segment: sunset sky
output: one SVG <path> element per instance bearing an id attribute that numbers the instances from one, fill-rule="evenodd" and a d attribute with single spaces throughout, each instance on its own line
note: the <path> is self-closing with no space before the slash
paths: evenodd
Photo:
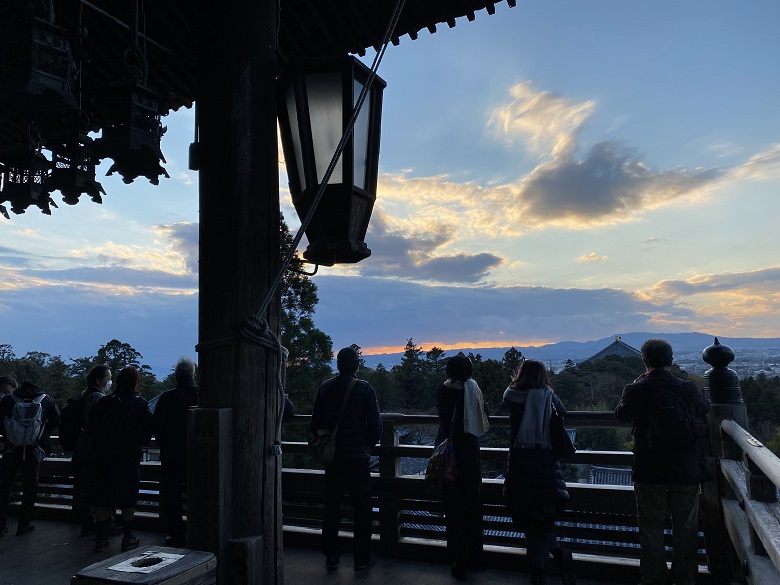
<path id="1" fill-rule="evenodd" d="M 690 2 L 547 0 L 498 6 L 495 16 L 480 12 L 473 23 L 465 19 L 388 48 L 378 74 L 386 80 L 378 196 L 366 241 L 373 255 L 355 266 L 322 268 L 314 278 L 321 296 L 314 323 L 333 338 L 335 349 L 356 342 L 368 353 L 398 351 L 410 337 L 425 349 L 545 344 L 563 340 L 584 341 L 626 332 L 700 332 L 733 337 L 780 337 L 780 217 L 777 206 L 780 183 L 780 34 L 780 4 L 775 0 Z M 0 343 L 10 343 L 18 357 L 32 350 L 73 358 L 92 354 L 113 337 L 131 344 L 158 373 L 166 373 L 180 354 L 197 358 L 197 174 L 187 169 L 187 148 L 193 137 L 193 112 L 184 110 L 165 118 L 168 128 L 162 146 L 171 178 L 154 187 L 141 178 L 128 186 L 115 177 L 103 177 L 104 204 L 63 205 L 48 218 L 34 210 L 0 222 Z M 281 167 L 282 207 L 292 229 L 298 226 Z"/>

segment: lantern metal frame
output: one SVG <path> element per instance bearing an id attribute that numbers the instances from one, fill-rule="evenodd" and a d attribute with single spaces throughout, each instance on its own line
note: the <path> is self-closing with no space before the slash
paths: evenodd
<path id="1" fill-rule="evenodd" d="M 309 213 L 337 146 L 348 128 L 361 91 L 370 78 L 371 70 L 352 55 L 295 62 L 289 65 L 279 80 L 278 93 L 278 111 L 281 139 L 293 203 L 302 221 Z M 326 186 L 321 201 L 305 231 L 310 244 L 302 256 L 310 262 L 328 266 L 338 263 L 356 263 L 372 254 L 364 241 L 376 197 L 381 123 L 382 95 L 387 83 L 375 75 L 351 134 L 345 142 L 343 151 Z"/>
<path id="2" fill-rule="evenodd" d="M 31 145 L 26 148 L 21 145 L 1 159 L 2 169 L 0 176 L 2 183 L 0 187 L 0 203 L 8 201 L 11 205 L 11 210 L 16 214 L 23 214 L 30 205 L 36 205 L 44 214 L 51 215 L 50 206 L 58 207 L 51 198 L 50 193 L 47 188 L 50 174 L 51 162 L 42 154 L 40 146 Z"/>
<path id="3" fill-rule="evenodd" d="M 52 146 L 52 169 L 46 188 L 51 192 L 57 190 L 62 194 L 64 203 L 71 205 L 78 203 L 80 196 L 85 193 L 96 203 L 102 203 L 102 195 L 106 194 L 100 182 L 96 181 L 96 166 L 99 158 L 92 152 L 93 139 L 82 133 L 78 133 L 72 140 L 66 143 Z"/>
<path id="4" fill-rule="evenodd" d="M 0 106 L 22 114 L 27 120 L 45 124 L 56 121 L 65 116 L 76 115 L 79 109 L 76 93 L 77 66 L 72 54 L 70 43 L 64 30 L 53 23 L 53 12 L 44 19 L 36 15 L 20 1 L 8 2 L 0 16 L 0 87 Z"/>

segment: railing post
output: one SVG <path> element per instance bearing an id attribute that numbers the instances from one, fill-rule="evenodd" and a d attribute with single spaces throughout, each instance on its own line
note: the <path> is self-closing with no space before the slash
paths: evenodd
<path id="1" fill-rule="evenodd" d="M 721 473 L 720 458 L 739 459 L 742 455 L 741 451 L 727 435 L 721 433 L 720 424 L 725 419 L 732 419 L 747 429 L 747 410 L 742 397 L 737 373 L 728 367 L 735 357 L 733 350 L 729 347 L 723 345 L 715 338 L 714 344 L 704 349 L 702 356 L 704 361 L 712 366 L 705 374 L 705 395 L 712 407 L 711 411 L 707 416 L 710 455 L 706 459 L 708 469 L 715 480 L 703 483 L 700 504 L 700 523 L 705 537 L 708 565 L 715 584 L 730 584 L 735 574 L 735 550 L 727 532 L 721 501 L 722 497 L 733 499 L 734 495 Z"/>
<path id="2" fill-rule="evenodd" d="M 394 419 L 383 419 L 383 430 L 380 440 L 379 470 L 380 480 L 379 503 L 380 547 L 384 554 L 392 555 L 396 553 L 400 539 L 400 504 L 399 499 L 395 494 L 393 483 L 395 478 L 400 474 L 400 459 L 393 454 L 390 448 L 399 445 L 399 436 Z"/>
<path id="3" fill-rule="evenodd" d="M 777 502 L 777 489 L 775 485 L 753 461 L 745 452 L 743 455 L 743 461 L 746 471 L 746 488 L 748 497 L 752 500 L 764 502 Z M 756 554 L 763 556 L 767 556 L 766 550 L 751 521 L 749 524 L 749 530 L 750 540 Z"/>

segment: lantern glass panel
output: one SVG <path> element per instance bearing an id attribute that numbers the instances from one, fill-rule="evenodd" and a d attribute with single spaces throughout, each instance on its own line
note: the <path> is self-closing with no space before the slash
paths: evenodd
<path id="1" fill-rule="evenodd" d="M 310 122 L 311 127 L 317 179 L 318 183 L 322 183 L 325 173 L 343 134 L 343 113 L 341 76 L 337 73 L 319 73 L 306 76 Z M 339 157 L 330 180 L 328 184 L 339 184 L 343 183 L 342 157 Z"/>
<path id="2" fill-rule="evenodd" d="M 301 189 L 304 192 L 307 188 L 306 179 L 305 175 L 299 126 L 298 119 L 298 109 L 295 94 L 295 87 L 291 86 L 286 93 L 286 106 L 290 127 L 293 146 Z"/>
<path id="3" fill-rule="evenodd" d="M 366 179 L 367 173 L 368 142 L 368 138 L 371 102 L 371 92 L 368 92 L 355 123 L 353 131 L 354 149 L 354 185 L 367 191 Z M 364 84 L 356 79 L 353 81 L 353 108 L 357 105 L 358 98 L 363 90 Z"/>

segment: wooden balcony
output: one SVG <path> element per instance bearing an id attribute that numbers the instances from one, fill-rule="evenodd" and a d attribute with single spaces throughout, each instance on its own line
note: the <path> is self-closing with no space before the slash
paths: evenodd
<path id="1" fill-rule="evenodd" d="M 700 583 L 731 583 L 709 569 L 714 559 L 733 558 L 750 572 L 748 583 L 780 583 L 780 506 L 775 498 L 780 480 L 780 461 L 736 423 L 728 420 L 722 422 L 723 458 L 709 458 L 719 477 L 703 489 L 700 543 Z M 384 567 L 418 567 L 417 572 L 433 572 L 439 575 L 424 582 L 446 583 L 449 576 L 444 538 L 444 522 L 441 503 L 426 493 L 423 476 L 400 474 L 402 458 L 429 458 L 432 446 L 399 445 L 397 428 L 436 424 L 435 417 L 385 414 L 382 440 L 374 452 L 378 459 L 378 472 L 372 474 L 375 549 Z M 635 583 L 639 581 L 638 559 L 639 545 L 633 487 L 569 483 L 571 499 L 557 526 L 558 537 L 574 552 L 578 575 L 598 582 Z M 12 531 L 0 540 L 1 583 L 28 583 L 45 581 L 9 580 L 5 572 L 24 565 L 17 553 L 29 548 L 52 556 L 51 570 L 59 572 L 61 584 L 70 572 L 97 560 L 78 536 L 71 510 L 73 483 L 69 458 L 51 458 L 43 462 L 36 513 L 42 530 L 17 540 Z M 311 567 L 311 575 L 304 578 L 316 584 L 324 575 L 323 560 L 318 551 L 323 510 L 322 491 L 324 474 L 321 469 L 284 468 L 283 473 L 283 515 L 285 550 L 296 557 L 295 568 L 288 564 L 289 577 L 302 566 Z M 483 509 L 486 551 L 491 571 L 476 577 L 479 583 L 507 582 L 511 573 L 527 570 L 523 536 L 513 531 L 502 502 L 502 479 L 484 479 Z M 162 543 L 161 526 L 158 516 L 159 492 L 159 463 L 142 462 L 142 491 L 136 523 L 139 530 L 146 531 L 144 542 Z M 570 464 L 588 463 L 606 466 L 630 466 L 632 454 L 625 452 L 577 452 Z M 619 427 L 611 412 L 571 412 L 567 417 L 567 426 L 576 428 Z M 482 448 L 483 461 L 506 461 L 507 449 Z M 304 442 L 283 442 L 283 449 L 286 454 L 308 453 Z M 342 526 L 344 539 L 351 539 L 350 512 Z M 310 417 L 297 415 L 288 425 L 307 425 Z M 492 417 L 495 426 L 508 425 L 506 418 Z M 702 441 L 708 441 L 707 428 L 702 428 Z M 42 549 L 28 543 L 49 542 Z M 713 501 L 721 514 L 712 515 Z M 58 554 L 68 560 L 53 561 Z"/>

